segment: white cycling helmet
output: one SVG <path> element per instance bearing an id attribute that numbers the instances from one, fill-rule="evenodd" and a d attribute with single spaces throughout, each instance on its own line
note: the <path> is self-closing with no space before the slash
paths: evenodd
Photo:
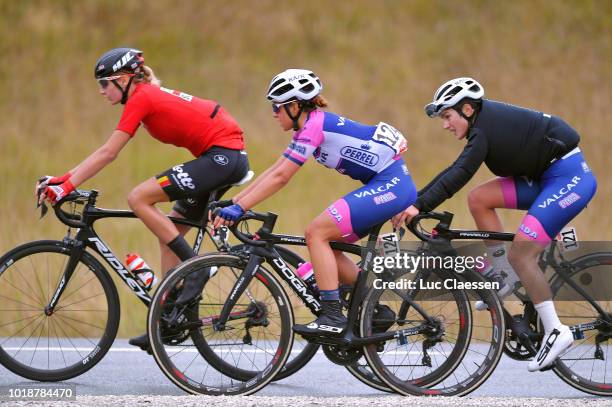
<path id="1" fill-rule="evenodd" d="M 424 110 L 429 117 L 434 117 L 439 116 L 441 112 L 448 108 L 454 107 L 458 103 L 465 98 L 480 100 L 484 95 L 484 89 L 475 79 L 467 77 L 463 77 L 450 80 L 446 82 L 438 88 L 434 95 L 433 102 L 426 105 Z"/>
<path id="2" fill-rule="evenodd" d="M 322 91 L 322 85 L 320 80 L 312 71 L 303 69 L 287 69 L 274 77 L 270 83 L 267 94 L 267 99 L 272 102 L 278 103 L 282 103 L 290 101 L 307 101 L 316 97 Z"/>

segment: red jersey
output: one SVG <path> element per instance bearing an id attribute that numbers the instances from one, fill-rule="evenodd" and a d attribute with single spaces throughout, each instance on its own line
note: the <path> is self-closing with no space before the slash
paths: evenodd
<path id="1" fill-rule="evenodd" d="M 243 132 L 234 119 L 215 101 L 201 99 L 181 92 L 140 82 L 136 87 L 126 104 L 117 129 L 133 136 L 141 123 L 153 137 L 165 143 L 187 148 L 196 158 L 213 146 L 225 147 L 231 149 L 240 150 L 244 148 Z"/>

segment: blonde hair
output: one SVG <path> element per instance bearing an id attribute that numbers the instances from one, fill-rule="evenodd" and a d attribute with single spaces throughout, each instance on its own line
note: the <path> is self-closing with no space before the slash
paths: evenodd
<path id="1" fill-rule="evenodd" d="M 154 71 L 149 66 L 143 65 L 142 68 L 142 72 L 143 76 L 135 81 L 139 82 L 143 82 L 148 83 L 154 86 L 160 87 L 161 85 L 161 80 L 156 77 Z"/>
<path id="2" fill-rule="evenodd" d="M 326 99 L 321 95 L 317 95 L 313 100 L 313 103 L 319 108 L 324 108 L 328 107 L 328 103 Z"/>
<path id="3" fill-rule="evenodd" d="M 318 108 L 324 108 L 328 107 L 328 103 L 326 99 L 321 95 L 317 95 L 316 97 L 312 99 L 305 102 L 304 103 L 304 109 L 306 112 L 310 112 Z"/>

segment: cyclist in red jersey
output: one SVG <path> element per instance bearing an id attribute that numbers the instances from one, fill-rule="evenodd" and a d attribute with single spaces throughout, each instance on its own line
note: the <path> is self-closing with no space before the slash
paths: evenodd
<path id="1" fill-rule="evenodd" d="M 195 159 L 175 166 L 143 182 L 131 191 L 127 199 L 131 209 L 160 240 L 161 266 L 164 273 L 180 261 L 184 261 L 196 255 L 183 237 L 188 230 L 189 226 L 175 226 L 154 204 L 161 202 L 176 201 L 170 216 L 199 220 L 204 216 L 210 192 L 240 181 L 249 171 L 248 159 L 244 150 L 243 132 L 235 120 L 215 101 L 201 99 L 182 92 L 164 88 L 149 67 L 145 66 L 142 51 L 130 48 L 115 48 L 102 55 L 95 67 L 95 76 L 100 86 L 100 92 L 113 106 L 120 103 L 125 105 L 119 124 L 106 142 L 78 165 L 61 177 L 46 176 L 37 183 L 37 191 L 41 183 L 48 184 L 40 198 L 55 203 L 111 163 L 135 134 L 141 122 L 150 135 L 164 143 L 186 148 L 194 155 Z M 129 341 L 133 345 L 149 348 L 146 334 Z"/>

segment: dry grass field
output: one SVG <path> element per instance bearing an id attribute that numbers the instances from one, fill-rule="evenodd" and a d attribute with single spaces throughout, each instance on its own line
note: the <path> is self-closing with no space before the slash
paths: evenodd
<path id="1" fill-rule="evenodd" d="M 199 1 L 28 1 L 0 0 L 0 176 L 0 253 L 20 243 L 37 239 L 61 239 L 67 230 L 51 215 L 39 222 L 32 193 L 36 178 L 44 174 L 62 175 L 105 141 L 121 116 L 121 106 L 111 106 L 98 94 L 92 71 L 97 58 L 109 48 L 126 45 L 143 48 L 147 62 L 168 87 L 221 102 L 244 127 L 252 168 L 259 174 L 281 154 L 290 136 L 281 132 L 264 97 L 271 76 L 288 67 L 311 68 L 321 77 L 331 110 L 364 123 L 390 122 L 407 136 L 410 145 L 405 157 L 418 187 L 426 183 L 456 157 L 463 145 L 442 129 L 440 121 L 428 119 L 422 110 L 439 84 L 452 77 L 470 75 L 482 82 L 488 97 L 560 115 L 582 134 L 582 149 L 598 180 L 598 192 L 588 209 L 573 222 L 581 240 L 612 240 L 610 157 L 612 142 L 608 128 L 612 120 L 612 2 L 608 0 L 544 0 L 447 2 L 439 0 L 323 1 L 284 3 L 269 0 Z M 114 163 L 81 187 L 101 190 L 101 207 L 126 208 L 126 195 L 135 185 L 175 164 L 191 159 L 188 152 L 156 142 L 142 128 Z M 358 185 L 351 180 L 309 162 L 283 191 L 256 208 L 280 213 L 278 231 L 301 234 L 310 220 L 331 202 Z M 159 268 L 158 242 L 139 221 L 106 220 L 96 228 L 119 257 L 136 250 L 155 268 Z M 122 313 L 121 336 L 133 334 L 144 327 L 144 308 L 121 286 Z M 474 226 L 465 203 L 469 189 L 492 176 L 484 167 L 466 188 L 440 208 L 456 213 L 456 226 L 470 228 Z M 502 213 L 508 230 L 516 229 L 520 213 Z"/>

